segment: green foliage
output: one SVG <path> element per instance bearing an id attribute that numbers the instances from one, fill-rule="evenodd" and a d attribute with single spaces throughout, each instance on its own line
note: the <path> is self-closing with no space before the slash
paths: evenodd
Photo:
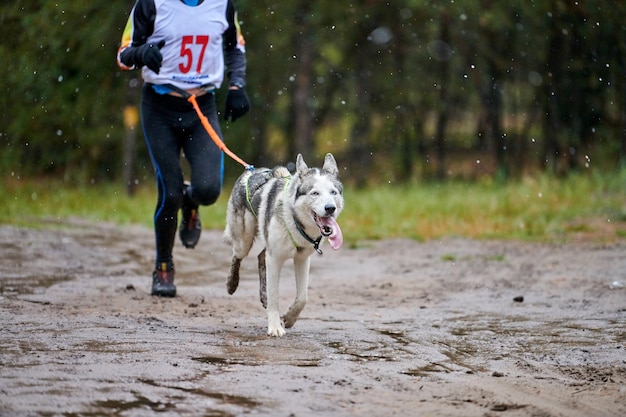
<path id="1" fill-rule="evenodd" d="M 0 36 L 9 42 L 0 49 L 3 60 L 0 75 L 6 81 L 4 93 L 0 98 L 3 111 L 0 117 L 2 128 L 0 145 L 3 154 L 0 172 L 45 173 L 86 176 L 114 177 L 118 168 L 112 163 L 119 160 L 120 145 L 123 134 L 121 122 L 121 110 L 125 95 L 125 77 L 120 77 L 115 65 L 115 55 L 125 17 L 131 7 L 128 1 L 87 2 L 34 0 L 3 3 L 0 9 Z"/>
<path id="2" fill-rule="evenodd" d="M 624 172 L 620 175 L 574 175 L 562 181 L 550 176 L 529 177 L 502 185 L 494 181 L 431 183 L 394 186 L 381 186 L 359 190 L 346 189 L 347 206 L 342 221 L 344 232 L 354 241 L 390 238 L 408 238 L 424 240 L 449 236 L 477 238 L 510 238 L 530 240 L 559 240 L 568 238 L 577 232 L 576 225 L 585 225 L 594 230 L 599 223 L 616 227 L 616 234 L 626 226 L 623 199 L 623 190 L 626 185 Z"/>
<path id="3" fill-rule="evenodd" d="M 349 180 L 361 185 L 381 176 L 403 182 L 435 177 L 457 177 L 457 166 L 478 160 L 489 162 L 458 175 L 464 178 L 497 177 L 546 170 L 559 174 L 580 171 L 590 159 L 593 167 L 615 168 L 626 159 L 625 109 L 626 3 L 607 0 L 576 2 L 549 0 L 499 2 L 476 0 L 437 3 L 421 0 L 351 2 L 297 0 L 286 2 L 237 0 L 248 52 L 248 90 L 253 107 L 249 115 L 236 123 L 222 125 L 229 147 L 258 167 L 284 163 L 306 148 L 321 155 L 331 148 L 355 176 Z M 4 82 L 0 102 L 0 175 L 51 175 L 84 183 L 120 178 L 123 135 L 122 110 L 128 104 L 139 104 L 139 90 L 128 85 L 140 73 L 119 71 L 114 59 L 132 0 L 95 0 L 90 2 L 33 0 L 4 2 L 0 7 L 0 77 Z M 141 145 L 136 152 L 141 179 L 150 174 L 149 158 Z M 312 132 L 303 132 L 295 120 L 310 119 Z M 299 107 L 293 106 L 302 90 L 307 94 Z M 311 55 L 310 65 L 301 64 L 307 53 Z M 224 95 L 218 94 L 220 108 Z"/>

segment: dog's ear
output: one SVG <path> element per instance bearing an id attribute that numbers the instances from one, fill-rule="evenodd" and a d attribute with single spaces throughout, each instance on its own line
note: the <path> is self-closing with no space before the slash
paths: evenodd
<path id="1" fill-rule="evenodd" d="M 327 171 L 331 174 L 337 176 L 338 176 L 339 173 L 336 161 L 334 157 L 331 153 L 327 153 L 325 157 L 323 168 L 323 169 Z"/>
<path id="2" fill-rule="evenodd" d="M 308 167 L 304 160 L 301 153 L 297 155 L 296 165 L 296 169 L 298 173 L 303 174 L 308 170 Z"/>

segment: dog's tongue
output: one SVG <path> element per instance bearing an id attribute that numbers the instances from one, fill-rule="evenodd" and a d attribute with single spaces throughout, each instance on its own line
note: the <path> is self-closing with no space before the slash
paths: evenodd
<path id="1" fill-rule="evenodd" d="M 321 222 L 322 222 L 324 226 L 329 227 L 333 232 L 328 236 L 328 240 L 330 245 L 334 250 L 338 250 L 342 246 L 343 242 L 343 238 L 341 229 L 336 221 L 334 217 L 327 217 L 321 218 Z"/>

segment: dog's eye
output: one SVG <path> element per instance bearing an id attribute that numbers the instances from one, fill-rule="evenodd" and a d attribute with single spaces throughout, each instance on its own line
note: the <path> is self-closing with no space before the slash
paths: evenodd
<path id="1" fill-rule="evenodd" d="M 317 191 L 313 191 L 312 190 L 311 195 L 316 196 L 320 195 L 321 194 Z"/>
<path id="2" fill-rule="evenodd" d="M 332 190 L 331 193 L 331 195 L 337 195 L 338 194 L 336 190 Z"/>

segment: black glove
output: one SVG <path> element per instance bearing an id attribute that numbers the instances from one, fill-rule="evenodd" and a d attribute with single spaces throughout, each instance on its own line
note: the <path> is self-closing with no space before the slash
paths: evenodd
<path id="1" fill-rule="evenodd" d="M 158 74 L 160 70 L 163 58 L 160 50 L 165 44 L 165 40 L 161 40 L 157 45 L 153 44 L 145 44 L 141 46 L 141 58 L 142 64 L 148 67 L 149 69 Z"/>
<path id="2" fill-rule="evenodd" d="M 238 88 L 240 89 L 229 89 L 226 97 L 225 110 L 224 117 L 226 121 L 231 121 L 233 122 L 248 112 L 250 108 L 250 103 L 248 97 L 244 89 Z"/>

